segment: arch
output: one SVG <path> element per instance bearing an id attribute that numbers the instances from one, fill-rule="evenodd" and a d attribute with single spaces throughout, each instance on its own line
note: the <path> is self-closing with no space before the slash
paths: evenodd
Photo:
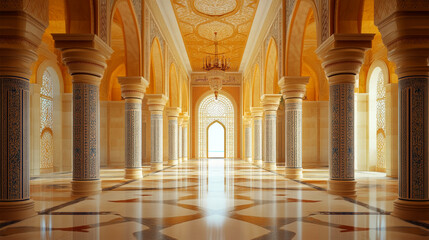
<path id="1" fill-rule="evenodd" d="M 321 33 L 318 14 L 315 4 L 312 0 L 298 0 L 295 5 L 294 9 L 288 29 L 286 41 L 286 58 L 285 75 L 290 76 L 301 76 L 302 67 L 301 69 L 304 43 L 304 36 L 310 17 L 314 14 L 314 19 L 316 23 L 316 32 L 317 46 L 319 46 L 321 41 Z"/>
<path id="2" fill-rule="evenodd" d="M 97 7 L 98 2 L 93 0 L 66 0 L 66 27 L 67 33 L 96 33 L 96 28 L 97 30 L 96 24 L 99 22 L 95 20 L 96 13 L 95 15 L 95 10 Z"/>
<path id="3" fill-rule="evenodd" d="M 334 26 L 334 33 L 360 33 L 361 31 L 362 20 L 363 10 L 363 6 L 364 0 L 356 0 L 352 1 L 342 0 L 335 0 L 334 11 L 335 11 L 334 20 L 335 25 Z"/>
<path id="4" fill-rule="evenodd" d="M 216 101 L 212 92 L 208 91 L 200 97 L 196 103 L 196 116 L 198 117 L 196 126 L 198 139 L 197 152 L 197 156 L 201 158 L 207 157 L 207 134 L 206 130 L 208 125 L 217 119 L 226 126 L 226 142 L 225 140 L 226 147 L 225 152 L 227 158 L 232 158 L 236 157 L 235 145 L 237 122 L 235 118 L 235 114 L 237 111 L 237 105 L 235 102 L 233 97 L 228 93 L 221 90 L 218 96 L 218 100 Z M 215 115 L 225 110 L 225 114 L 220 116 Z M 210 112 L 206 110 L 210 108 Z"/>
<path id="5" fill-rule="evenodd" d="M 368 72 L 367 78 L 368 104 L 368 147 L 369 145 L 368 154 L 368 161 L 367 165 L 369 169 L 367 170 L 380 171 L 385 172 L 386 167 L 385 144 L 386 130 L 385 126 L 386 122 L 385 117 L 385 86 L 388 82 L 389 76 L 388 68 L 385 62 L 381 60 L 373 62 Z"/>
<path id="6" fill-rule="evenodd" d="M 209 158 L 209 131 L 210 127 L 214 125 L 214 124 L 218 124 L 224 129 L 223 134 L 224 132 L 224 144 L 223 148 L 224 150 L 224 154 L 223 158 L 226 158 L 226 126 L 221 122 L 217 120 L 215 120 L 207 126 L 206 134 L 207 136 L 207 143 L 206 147 L 207 151 L 207 158 Z"/>
<path id="7" fill-rule="evenodd" d="M 40 101 L 40 105 L 38 117 L 36 121 L 36 115 L 32 113 L 32 121 L 31 126 L 33 129 L 31 130 L 38 139 L 32 138 L 36 142 L 32 146 L 39 149 L 38 156 L 33 156 L 32 168 L 36 170 L 39 169 L 45 171 L 62 170 L 62 144 L 62 102 L 63 82 L 62 73 L 58 65 L 52 60 L 46 60 L 38 66 L 36 77 L 36 82 L 40 87 L 40 94 L 37 99 L 33 99 L 33 101 Z"/>
<path id="8" fill-rule="evenodd" d="M 127 76 L 141 76 L 142 71 L 141 68 L 141 44 L 140 31 L 137 20 L 133 5 L 129 0 L 116 0 L 113 6 L 113 10 L 111 14 L 110 21 L 112 26 L 114 19 L 114 14 L 119 14 L 121 21 L 122 28 L 125 48 L 125 52 L 126 72 Z M 110 42 L 112 39 L 113 31 L 110 31 Z"/>
<path id="9" fill-rule="evenodd" d="M 158 38 L 156 37 L 155 37 L 152 42 L 150 54 L 150 83 L 148 91 L 148 93 L 153 94 L 165 94 L 164 73 L 163 57 L 160 43 Z"/>
<path id="10" fill-rule="evenodd" d="M 278 50 L 277 45 L 274 39 L 272 37 L 269 42 L 267 51 L 266 56 L 265 64 L 264 85 L 264 93 L 267 94 L 280 93 L 279 87 L 278 84 Z"/>
<path id="11" fill-rule="evenodd" d="M 260 107 L 261 105 L 261 100 L 260 102 L 261 94 L 261 76 L 259 66 L 260 65 L 256 64 L 253 71 L 252 86 L 252 100 L 251 98 L 252 103 L 252 107 Z"/>
<path id="12" fill-rule="evenodd" d="M 170 107 L 179 107 L 180 105 L 180 93 L 179 89 L 178 76 L 175 64 L 173 62 L 170 66 L 169 75 L 169 93 L 168 98 L 169 96 L 169 101 Z"/>

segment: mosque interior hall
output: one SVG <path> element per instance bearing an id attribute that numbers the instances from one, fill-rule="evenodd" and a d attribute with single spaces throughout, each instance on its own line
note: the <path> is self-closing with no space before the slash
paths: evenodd
<path id="1" fill-rule="evenodd" d="M 138 239 L 255 239 L 429 239 L 429 0 L 0 0 L 0 239 Z"/>

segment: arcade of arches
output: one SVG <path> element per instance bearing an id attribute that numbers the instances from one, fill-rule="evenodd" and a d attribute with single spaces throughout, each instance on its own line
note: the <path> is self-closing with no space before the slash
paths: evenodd
<path id="1" fill-rule="evenodd" d="M 11 239 L 317 239 L 427 239 L 429 235 L 429 17 L 428 0 L 111 0 L 1 0 L 0 5 L 0 238 Z M 219 53 L 231 61 L 216 99 L 202 65 L 203 57 L 215 55 L 214 32 L 219 42 Z"/>

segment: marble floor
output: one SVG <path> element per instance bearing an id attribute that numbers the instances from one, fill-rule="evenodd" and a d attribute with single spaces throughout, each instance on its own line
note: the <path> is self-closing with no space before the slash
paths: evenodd
<path id="1" fill-rule="evenodd" d="M 267 171 L 239 160 L 203 159 L 193 160 L 152 173 L 145 167 L 143 180 L 123 180 L 123 169 L 102 169 L 103 191 L 100 195 L 85 197 L 72 197 L 70 193 L 71 189 L 71 173 L 53 174 L 34 177 L 31 183 L 31 197 L 35 202 L 38 215 L 24 220 L 11 222 L 0 222 L 0 239 L 194 239 L 390 239 L 429 239 L 429 222 L 404 221 L 390 215 L 393 201 L 397 198 L 397 179 L 387 178 L 384 174 L 368 172 L 356 172 L 358 196 L 355 200 L 328 194 L 326 190 L 327 169 L 305 169 L 303 181 L 295 181 L 286 179 L 281 168 L 274 172 Z"/>

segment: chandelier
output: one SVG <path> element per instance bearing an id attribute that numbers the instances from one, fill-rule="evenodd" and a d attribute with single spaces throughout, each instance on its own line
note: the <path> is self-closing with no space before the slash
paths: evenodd
<path id="1" fill-rule="evenodd" d="M 215 37 L 214 38 L 215 53 L 214 56 L 207 55 L 203 60 L 203 69 L 207 71 L 207 76 L 211 90 L 214 91 L 216 101 L 218 98 L 218 93 L 221 89 L 223 80 L 225 77 L 225 71 L 230 68 L 230 59 L 223 56 L 219 56 L 218 49 L 217 32 L 214 32 Z"/>

